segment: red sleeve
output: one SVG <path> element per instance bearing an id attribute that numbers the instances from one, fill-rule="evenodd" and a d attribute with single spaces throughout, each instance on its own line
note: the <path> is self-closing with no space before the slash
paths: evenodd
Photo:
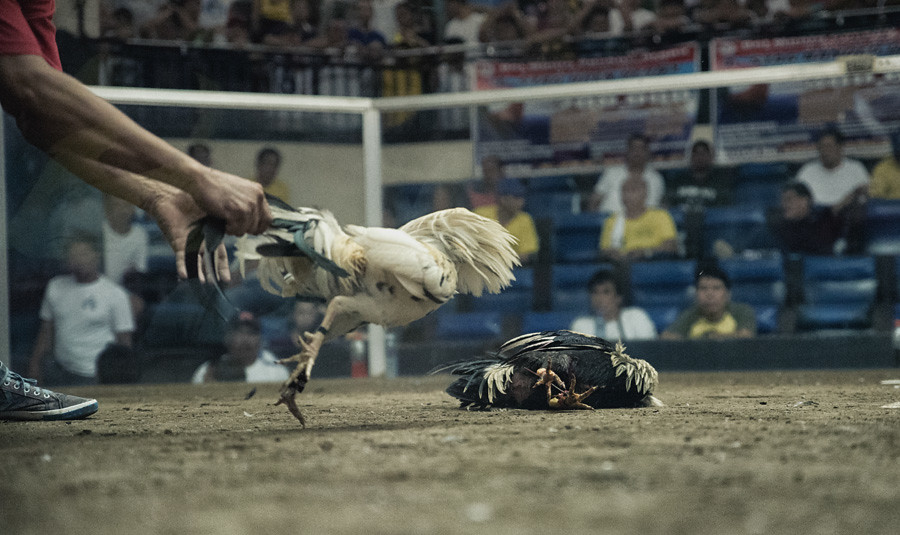
<path id="1" fill-rule="evenodd" d="M 55 0 L 0 0 L 0 55 L 37 55 L 42 57 L 54 68 L 61 70 L 61 66 L 58 50 L 55 39 L 55 27 L 52 22 L 52 16 L 55 10 Z"/>

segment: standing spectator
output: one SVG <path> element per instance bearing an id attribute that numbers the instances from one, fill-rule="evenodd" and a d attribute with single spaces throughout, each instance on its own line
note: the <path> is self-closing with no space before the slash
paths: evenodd
<path id="1" fill-rule="evenodd" d="M 683 0 L 659 0 L 655 20 L 648 26 L 655 32 L 659 34 L 678 34 L 691 24 L 691 20 L 686 13 L 686 7 Z"/>
<path id="2" fill-rule="evenodd" d="M 387 47 L 387 41 L 384 35 L 372 27 L 373 10 L 371 0 L 358 0 L 354 9 L 354 22 L 348 33 L 348 40 L 351 46 L 357 47 L 365 59 L 376 59 L 380 58 Z"/>
<path id="3" fill-rule="evenodd" d="M 403 1 L 395 6 L 396 30 L 391 41 L 391 45 L 395 48 L 405 49 L 426 47 L 431 45 L 431 41 L 425 30 L 420 23 L 417 10 L 413 4 L 408 1 Z"/>
<path id="4" fill-rule="evenodd" d="M 266 44 L 268 36 L 278 36 L 289 32 L 293 25 L 293 15 L 291 5 L 291 0 L 253 0 L 251 18 L 251 37 L 254 42 Z"/>
<path id="5" fill-rule="evenodd" d="M 258 319 L 250 312 L 242 311 L 231 320 L 225 334 L 225 342 L 226 352 L 217 359 L 205 362 L 199 366 L 193 375 L 192 382 L 196 384 L 220 381 L 239 381 L 251 383 L 272 382 L 281 382 L 287 380 L 290 374 L 287 368 L 278 363 L 278 359 L 269 351 L 262 348 L 261 326 Z"/>
<path id="6" fill-rule="evenodd" d="M 660 205 L 665 189 L 663 178 L 657 171 L 648 166 L 651 155 L 648 138 L 641 134 L 632 134 L 628 139 L 624 165 L 611 166 L 604 170 L 594 189 L 594 193 L 589 204 L 593 210 L 616 213 L 624 210 L 621 195 L 622 184 L 629 178 L 641 178 L 647 184 L 647 206 L 655 208 Z"/>
<path id="7" fill-rule="evenodd" d="M 886 157 L 879 162 L 873 170 L 870 188 L 870 194 L 872 198 L 885 199 L 900 199 L 900 130 L 890 135 L 890 140 L 892 155 Z"/>
<path id="8" fill-rule="evenodd" d="M 701 210 L 710 206 L 730 205 L 733 201 L 733 181 L 731 175 L 724 169 L 714 166 L 714 160 L 712 148 L 709 142 L 704 140 L 697 140 L 692 147 L 688 169 L 672 176 L 666 185 L 665 204 L 669 206 L 678 206 L 688 210 Z"/>
<path id="9" fill-rule="evenodd" d="M 126 201 L 110 195 L 103 195 L 104 220 L 102 225 L 103 247 L 103 272 L 109 279 L 118 284 L 122 284 L 126 273 L 146 273 L 148 268 L 149 244 L 149 239 L 147 231 L 139 225 L 134 224 L 135 207 Z"/>
<path id="10" fill-rule="evenodd" d="M 473 10 L 467 0 L 447 0 L 445 3 L 445 9 L 447 17 L 447 22 L 444 29 L 443 37 L 445 41 L 455 40 L 468 45 L 474 45 L 479 43 L 479 34 L 481 26 L 486 18 L 484 14 Z"/>
<path id="11" fill-rule="evenodd" d="M 731 301 L 730 280 L 727 274 L 717 266 L 700 266 L 695 277 L 696 291 L 695 304 L 683 311 L 676 319 L 661 335 L 661 339 L 749 338 L 755 336 L 757 328 L 754 310 L 748 305 Z"/>
<path id="12" fill-rule="evenodd" d="M 491 43 L 519 41 L 529 38 L 534 31 L 533 27 L 517 7 L 516 2 L 509 1 L 488 13 L 479 33 L 479 41 L 486 43 Z"/>
<path id="13" fill-rule="evenodd" d="M 816 206 L 808 186 L 800 182 L 791 182 L 782 188 L 780 213 L 770 223 L 770 230 L 784 253 L 792 253 L 822 255 L 829 255 L 833 253 L 834 245 L 839 235 L 840 223 L 828 207 Z"/>
<path id="14" fill-rule="evenodd" d="M 505 175 L 500 157 L 496 155 L 488 155 L 483 157 L 481 162 L 482 174 L 481 180 L 470 185 L 467 189 L 467 194 L 470 206 L 474 209 L 480 207 L 497 203 L 497 186 L 505 179 Z"/>
<path id="15" fill-rule="evenodd" d="M 607 33 L 611 32 L 610 17 L 610 4 L 603 0 L 591 0 L 584 3 L 582 9 L 575 19 L 574 26 L 571 31 L 573 35 L 577 36 L 582 34 Z"/>
<path id="16" fill-rule="evenodd" d="M 289 22 L 285 24 L 275 23 L 262 37 L 262 44 L 287 47 L 304 45 L 318 35 L 316 20 L 309 0 L 292 0 L 290 7 L 291 17 Z"/>
<path id="17" fill-rule="evenodd" d="M 647 186 L 642 178 L 631 178 L 622 183 L 621 192 L 624 210 L 608 217 L 604 222 L 600 240 L 600 255 L 618 261 L 625 260 L 646 259 L 662 255 L 674 255 L 677 251 L 677 231 L 673 219 L 667 210 L 658 208 L 648 209 L 646 204 Z"/>
<path id="18" fill-rule="evenodd" d="M 265 147 L 257 153 L 256 162 L 256 171 L 255 180 L 263 186 L 265 192 L 290 204 L 290 191 L 288 185 L 279 179 L 278 176 L 282 160 L 282 155 L 278 150 L 272 147 Z"/>
<path id="19" fill-rule="evenodd" d="M 753 20 L 755 14 L 737 0 L 701 0 L 694 11 L 693 17 L 696 22 L 713 28 L 717 30 L 722 30 L 746 26 Z"/>
<path id="20" fill-rule="evenodd" d="M 818 159 L 804 164 L 799 170 L 796 179 L 808 186 L 816 202 L 828 206 L 841 222 L 842 228 L 842 237 L 838 245 L 838 252 L 845 252 L 855 253 L 861 251 L 863 244 L 863 234 L 864 206 L 868 193 L 869 175 L 862 162 L 844 157 L 843 152 L 844 136 L 836 129 L 829 129 L 821 133 L 817 141 Z"/>
<path id="21" fill-rule="evenodd" d="M 43 377 L 50 385 L 83 385 L 97 383 L 97 360 L 101 352 L 111 343 L 131 347 L 134 322 L 126 291 L 100 273 L 100 254 L 98 241 L 89 235 L 77 235 L 71 239 L 67 247 L 67 263 L 70 274 L 54 277 L 48 284 L 40 310 L 41 323 L 29 365 L 29 375 L 39 380 Z M 45 367 L 44 357 L 51 352 L 54 360 Z"/>
<path id="22" fill-rule="evenodd" d="M 622 307 L 625 293 L 621 279 L 612 270 L 600 270 L 593 275 L 587 284 L 593 315 L 577 317 L 570 326 L 571 330 L 593 336 L 597 336 L 612 341 L 626 341 L 653 339 L 657 338 L 657 332 L 654 323 L 644 310 L 638 307 Z"/>
<path id="23" fill-rule="evenodd" d="M 496 220 L 508 230 L 518 241 L 513 247 L 524 266 L 534 261 L 539 247 L 538 237 L 533 220 L 529 214 L 523 211 L 525 200 L 525 188 L 518 179 L 504 179 L 499 184 L 497 190 L 497 200 L 496 204 L 487 205 L 474 209 L 474 213 Z"/>

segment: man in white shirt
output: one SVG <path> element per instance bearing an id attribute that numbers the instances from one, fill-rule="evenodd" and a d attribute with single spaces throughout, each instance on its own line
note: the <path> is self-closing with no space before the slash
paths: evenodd
<path id="1" fill-rule="evenodd" d="M 100 255 L 97 240 L 87 235 L 77 235 L 70 240 L 67 249 L 67 262 L 70 274 L 54 277 L 48 284 L 40 310 L 41 324 L 29 366 L 29 375 L 39 380 L 46 375 L 46 383 L 53 385 L 74 385 L 95 384 L 97 380 L 97 358 L 106 347 L 113 343 L 131 347 L 134 324 L 131 307 L 125 290 L 100 273 Z M 43 364 L 45 354 L 53 352 L 53 364 L 45 370 Z"/>
<path id="2" fill-rule="evenodd" d="M 226 353 L 217 359 L 205 362 L 198 367 L 192 378 L 194 384 L 221 381 L 239 381 L 251 383 L 270 382 L 282 382 L 288 379 L 290 373 L 286 367 L 278 363 L 278 359 L 270 351 L 262 349 L 261 328 L 258 320 L 251 312 L 243 311 L 235 316 L 229 324 L 225 336 Z"/>
<path id="3" fill-rule="evenodd" d="M 445 4 L 445 8 L 448 20 L 445 26 L 444 37 L 445 41 L 456 39 L 467 45 L 479 44 L 479 34 L 480 28 L 486 17 L 483 13 L 475 12 L 466 0 L 447 0 Z"/>
<path id="4" fill-rule="evenodd" d="M 804 164 L 800 169 L 796 177 L 797 181 L 807 185 L 817 203 L 828 207 L 840 222 L 842 236 L 835 245 L 835 251 L 839 253 L 861 253 L 864 242 L 864 212 L 867 199 L 870 179 L 868 171 L 861 162 L 843 157 L 843 135 L 835 129 L 826 129 L 817 140 L 818 159 Z"/>
<path id="5" fill-rule="evenodd" d="M 647 137 L 641 134 L 632 134 L 628 139 L 624 165 L 611 166 L 604 170 L 595 186 L 590 205 L 593 210 L 614 213 L 620 213 L 624 211 L 621 195 L 622 184 L 630 177 L 639 177 L 643 179 L 647 186 L 646 206 L 651 209 L 659 206 L 665 190 L 664 181 L 661 175 L 656 171 L 648 166 L 651 154 L 649 148 L 649 141 Z"/>
<path id="6" fill-rule="evenodd" d="M 612 270 L 601 270 L 593 275 L 588 284 L 593 315 L 577 317 L 569 328 L 577 332 L 603 338 L 610 341 L 624 341 L 652 339 L 657 338 L 657 331 L 654 323 L 644 310 L 638 307 L 623 307 L 623 290 L 621 281 Z"/>
<path id="7" fill-rule="evenodd" d="M 103 241 L 103 262 L 105 275 L 117 284 L 122 284 L 124 275 L 130 272 L 145 273 L 148 268 L 148 261 L 149 239 L 147 231 L 139 225 L 134 224 L 135 207 L 126 201 L 109 195 L 104 195 L 103 205 L 105 218 L 102 225 Z"/>

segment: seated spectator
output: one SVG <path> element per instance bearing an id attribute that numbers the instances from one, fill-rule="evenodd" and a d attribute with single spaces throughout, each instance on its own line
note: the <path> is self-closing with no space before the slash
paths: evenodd
<path id="1" fill-rule="evenodd" d="M 892 151 L 892 155 L 881 160 L 874 168 L 872 174 L 872 178 L 869 191 L 871 197 L 881 199 L 900 199 L 900 130 L 889 136 Z"/>
<path id="2" fill-rule="evenodd" d="M 544 9 L 538 11 L 536 18 L 535 30 L 528 38 L 533 43 L 547 43 L 556 42 L 560 45 L 562 39 L 569 33 L 577 22 L 577 17 L 579 13 L 574 10 L 576 4 L 563 0 L 547 0 L 544 4 Z"/>
<path id="3" fill-rule="evenodd" d="M 497 203 L 497 186 L 505 179 L 505 175 L 500 157 L 496 155 L 488 155 L 483 157 L 481 161 L 482 176 L 481 180 L 470 185 L 467 189 L 467 193 L 469 204 L 473 209 Z"/>
<path id="4" fill-rule="evenodd" d="M 624 210 L 608 217 L 604 222 L 600 240 L 600 250 L 601 256 L 617 261 L 627 260 L 646 259 L 658 256 L 674 255 L 677 251 L 677 230 L 674 222 L 667 210 L 657 208 L 649 209 L 646 204 L 647 190 L 646 182 L 639 178 L 630 178 L 621 185 L 621 193 Z"/>
<path id="5" fill-rule="evenodd" d="M 97 361 L 102 351 L 111 343 L 131 347 L 135 325 L 127 294 L 123 288 L 101 274 L 100 246 L 96 237 L 85 234 L 77 234 L 67 243 L 66 260 L 69 274 L 55 277 L 48 283 L 40 310 L 41 324 L 29 362 L 29 376 L 52 386 L 96 384 L 98 380 Z M 52 361 L 45 363 L 46 354 L 52 354 Z"/>
<path id="6" fill-rule="evenodd" d="M 226 24 L 222 34 L 217 34 L 213 36 L 212 42 L 215 44 L 229 44 L 236 48 L 245 46 L 251 42 L 251 19 L 252 7 L 249 1 L 245 0 L 236 0 L 230 5 Z"/>
<path id="7" fill-rule="evenodd" d="M 823 255 L 833 254 L 834 245 L 840 233 L 840 224 L 836 217 L 828 208 L 815 206 L 812 194 L 806 184 L 799 182 L 791 182 L 782 188 L 780 213 L 769 222 L 771 231 L 783 252 L 788 253 Z"/>
<path id="8" fill-rule="evenodd" d="M 519 241 L 512 247 L 519 256 L 522 264 L 526 265 L 534 261 L 539 247 L 538 237 L 533 220 L 530 215 L 523 211 L 525 200 L 525 188 L 518 179 L 504 179 L 499 184 L 497 190 L 497 204 L 485 205 L 474 209 L 475 213 L 499 222 Z"/>
<path id="9" fill-rule="evenodd" d="M 282 156 L 280 151 L 273 147 L 264 147 L 257 152 L 256 165 L 255 181 L 261 184 L 267 194 L 274 196 L 289 204 L 291 202 L 289 186 L 278 177 L 278 173 L 280 169 L 282 161 Z"/>
<path id="10" fill-rule="evenodd" d="M 688 169 L 673 175 L 666 185 L 665 205 L 673 207 L 677 206 L 689 211 L 700 210 L 710 206 L 730 205 L 733 201 L 733 181 L 731 175 L 725 170 L 713 165 L 714 159 L 710 143 L 704 140 L 699 140 L 693 144 L 689 161 Z"/>
<path id="11" fill-rule="evenodd" d="M 535 29 L 517 7 L 516 2 L 510 1 L 488 13 L 479 33 L 479 40 L 484 43 L 497 43 L 519 41 L 529 38 Z"/>
<path id="12" fill-rule="evenodd" d="M 198 142 L 192 144 L 187 147 L 186 152 L 187 154 L 200 163 L 208 167 L 212 166 L 211 153 L 211 149 L 208 144 Z"/>
<path id="13" fill-rule="evenodd" d="M 624 292 L 622 280 L 612 270 L 600 270 L 592 276 L 587 286 L 589 292 L 593 315 L 577 317 L 571 325 L 570 330 L 613 341 L 626 341 L 653 339 L 657 337 L 656 326 L 644 310 L 638 307 L 623 307 Z"/>
<path id="14" fill-rule="evenodd" d="M 443 36 L 445 42 L 453 40 L 469 45 L 474 45 L 479 43 L 479 34 L 482 24 L 487 19 L 485 15 L 472 9 L 467 0 L 447 0 L 445 3 L 445 10 L 447 21 L 445 25 Z"/>
<path id="15" fill-rule="evenodd" d="M 319 30 L 319 34 L 315 37 L 304 43 L 307 46 L 323 49 L 336 49 L 341 51 L 349 46 L 349 23 L 346 18 L 340 16 L 336 16 L 329 19 Z"/>
<path id="16" fill-rule="evenodd" d="M 718 29 L 727 29 L 746 26 L 753 20 L 754 14 L 737 0 L 701 0 L 694 11 L 693 18 L 695 22 Z"/>
<path id="17" fill-rule="evenodd" d="M 392 47 L 402 49 L 426 47 L 432 45 L 432 40 L 427 31 L 419 21 L 417 9 L 410 1 L 403 1 L 395 6 L 396 31 L 392 38 L 390 43 Z"/>
<path id="18" fill-rule="evenodd" d="M 101 11 L 101 34 L 104 38 L 123 41 L 133 38 L 137 35 L 137 29 L 135 25 L 133 12 L 127 7 L 121 6 L 116 8 L 106 16 L 105 11 Z"/>
<path id="19" fill-rule="evenodd" d="M 274 24 L 267 33 L 262 36 L 262 43 L 268 45 L 289 47 L 303 45 L 318 35 L 314 14 L 310 5 L 310 0 L 292 0 L 290 8 L 291 12 L 290 22 L 286 24 Z"/>
<path id="20" fill-rule="evenodd" d="M 730 280 L 724 270 L 716 266 L 700 266 L 695 277 L 696 291 L 695 304 L 681 312 L 673 324 L 666 328 L 661 335 L 661 339 L 704 339 L 749 338 L 755 336 L 757 328 L 755 312 L 749 305 L 731 302 Z"/>
<path id="21" fill-rule="evenodd" d="M 353 10 L 355 15 L 354 22 L 348 32 L 348 41 L 350 46 L 358 49 L 363 57 L 367 59 L 376 59 L 381 57 L 385 48 L 388 46 L 385 36 L 376 30 L 372 28 L 372 21 L 373 13 L 371 0 L 359 0 Z"/>
<path id="22" fill-rule="evenodd" d="M 286 381 L 290 374 L 287 368 L 278 363 L 277 358 L 270 352 L 262 348 L 260 323 L 252 313 L 243 310 L 231 320 L 225 334 L 226 353 L 214 360 L 206 361 L 197 368 L 192 377 L 192 382 L 196 384 L 220 381 L 237 381 L 253 383 Z"/>
<path id="23" fill-rule="evenodd" d="M 684 0 L 659 0 L 656 12 L 656 19 L 647 26 L 658 34 L 678 33 L 682 31 L 691 24 L 691 20 L 687 15 Z"/>
<path id="24" fill-rule="evenodd" d="M 611 30 L 614 35 L 620 35 L 639 31 L 652 24 L 656 18 L 656 14 L 652 11 L 642 8 L 640 0 L 618 0 L 610 15 L 610 22 Z"/>
<path id="25" fill-rule="evenodd" d="M 839 253 L 844 251 L 852 253 L 861 252 L 863 244 L 863 234 L 864 206 L 868 193 L 869 175 L 862 162 L 844 157 L 843 152 L 844 137 L 838 130 L 829 129 L 821 133 L 817 141 L 818 159 L 804 164 L 797 173 L 796 179 L 808 186 L 816 202 L 829 207 L 837 218 L 842 221 L 842 242 L 839 246 Z"/>
<path id="26" fill-rule="evenodd" d="M 155 16 L 141 26 L 139 31 L 141 38 L 187 42 L 193 39 L 198 30 L 198 23 L 200 8 L 200 0 L 169 0 L 160 7 Z"/>
<path id="27" fill-rule="evenodd" d="M 570 30 L 571 34 L 576 36 L 584 34 L 607 33 L 611 32 L 610 19 L 610 13 L 611 9 L 609 3 L 604 0 L 592 0 L 584 3 L 582 9 L 576 16 L 573 25 Z"/>
<path id="28" fill-rule="evenodd" d="M 651 155 L 648 138 L 641 134 L 631 134 L 628 139 L 624 165 L 610 166 L 604 170 L 594 188 L 594 192 L 590 201 L 590 208 L 595 211 L 613 212 L 620 212 L 624 210 L 620 193 L 622 185 L 627 179 L 637 177 L 643 179 L 647 186 L 647 193 L 646 206 L 655 208 L 659 206 L 664 195 L 665 187 L 663 177 L 648 165 Z"/>
<path id="29" fill-rule="evenodd" d="M 128 202 L 105 193 L 103 197 L 104 219 L 102 225 L 103 247 L 103 270 L 107 277 L 118 284 L 123 284 L 125 275 L 129 273 L 146 273 L 148 268 L 149 244 L 149 238 L 146 229 L 134 223 L 136 208 Z"/>
<path id="30" fill-rule="evenodd" d="M 251 25 L 251 39 L 257 43 L 269 44 L 270 36 L 279 36 L 290 32 L 293 25 L 293 16 L 291 4 L 291 0 L 254 0 L 252 4 Z"/>

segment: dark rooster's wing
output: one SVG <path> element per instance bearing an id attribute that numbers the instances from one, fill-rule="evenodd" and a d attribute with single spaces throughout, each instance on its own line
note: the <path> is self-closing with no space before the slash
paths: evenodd
<path id="1" fill-rule="evenodd" d="M 645 361 L 628 357 L 620 343 L 615 345 L 606 340 L 569 331 L 547 331 L 522 335 L 503 344 L 497 354 L 487 358 L 451 363 L 439 369 L 463 376 L 448 387 L 447 393 L 460 400 L 462 407 L 510 407 L 530 409 L 549 409 L 545 387 L 534 388 L 539 368 L 548 368 L 558 375 L 568 391 L 574 380 L 576 393 L 581 393 L 596 385 L 596 390 L 583 402 L 595 408 L 633 407 L 659 403 L 651 394 L 658 381 L 656 371 Z M 556 394 L 564 389 L 553 387 Z"/>

